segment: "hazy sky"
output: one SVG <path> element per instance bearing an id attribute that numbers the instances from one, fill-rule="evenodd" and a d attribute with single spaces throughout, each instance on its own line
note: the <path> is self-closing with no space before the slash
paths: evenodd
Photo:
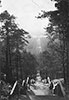
<path id="1" fill-rule="evenodd" d="M 15 15 L 17 18 L 17 22 L 20 26 L 21 27 L 27 31 L 33 36 L 39 36 L 40 35 L 41 37 L 44 33 L 44 31 L 43 27 L 47 26 L 48 23 L 48 19 L 47 18 L 45 19 L 41 19 L 43 20 L 35 18 L 35 16 L 37 16 L 39 12 L 40 14 L 41 10 L 49 11 L 50 10 L 54 10 L 55 9 L 53 1 L 52 3 L 51 0 L 2 0 L 2 5 L 1 9 L 2 11 L 7 10 L 8 10 L 9 13 Z"/>

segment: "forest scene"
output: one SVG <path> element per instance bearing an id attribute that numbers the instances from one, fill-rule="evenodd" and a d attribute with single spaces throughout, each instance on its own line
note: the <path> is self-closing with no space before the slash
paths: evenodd
<path id="1" fill-rule="evenodd" d="M 69 0 L 25 0 L 19 0 L 11 0 L 13 1 L 5 0 L 0 0 L 0 95 L 0 100 L 50 100 L 68 100 L 69 98 L 69 8 Z"/>

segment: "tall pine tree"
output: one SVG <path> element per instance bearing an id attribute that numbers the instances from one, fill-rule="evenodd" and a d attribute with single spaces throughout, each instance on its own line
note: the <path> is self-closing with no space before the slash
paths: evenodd
<path id="1" fill-rule="evenodd" d="M 12 70 L 11 61 L 12 53 L 15 53 L 17 57 L 16 57 L 18 60 L 18 55 L 20 51 L 23 51 L 24 47 L 28 42 L 25 38 L 25 35 L 29 35 L 27 34 L 29 33 L 24 30 L 19 28 L 17 24 L 15 22 L 15 18 L 12 14 L 11 16 L 7 11 L 4 11 L 4 12 L 0 14 L 0 19 L 1 25 L 0 32 L 1 30 L 0 36 L 3 49 L 2 50 L 5 56 L 5 69 L 4 69 L 7 76 L 7 81 L 10 82 L 11 82 L 10 76 L 12 79 Z M 17 63 L 17 67 L 18 69 L 18 65 Z M 18 61 L 15 62 L 18 63 Z"/>
<path id="2" fill-rule="evenodd" d="M 43 18 L 48 17 L 50 22 L 49 25 L 46 30 L 49 32 L 47 33 L 51 33 L 50 34 L 54 32 L 56 33 L 54 34 L 58 33 L 57 34 L 59 33 L 59 38 L 61 42 L 62 40 L 62 45 L 61 50 L 62 48 L 63 63 L 62 61 L 63 65 L 63 74 L 65 82 L 65 83 L 69 83 L 69 77 L 68 79 L 69 75 L 69 66 L 68 68 L 69 64 L 69 9 L 68 11 L 69 7 L 69 0 L 50 0 L 53 1 L 57 1 L 55 3 L 55 7 L 58 8 L 54 11 L 51 11 L 47 12 L 43 11 L 43 14 L 37 17 L 39 18 Z M 57 30 L 56 32 L 56 28 L 53 27 L 57 27 Z"/>

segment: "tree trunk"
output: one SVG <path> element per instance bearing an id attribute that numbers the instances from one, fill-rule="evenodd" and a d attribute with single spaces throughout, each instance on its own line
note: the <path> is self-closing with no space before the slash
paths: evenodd
<path id="1" fill-rule="evenodd" d="M 67 83 L 69 86 L 69 41 L 67 41 Z"/>
<path id="2" fill-rule="evenodd" d="M 62 54 L 63 58 L 62 57 L 63 61 L 63 72 L 64 82 L 66 85 L 66 70 L 65 66 L 66 68 L 65 63 L 65 52 L 66 54 L 65 49 L 65 37 L 63 32 L 63 54 L 62 52 L 63 56 Z"/>
<path id="3" fill-rule="evenodd" d="M 7 82 L 10 82 L 11 84 L 12 80 L 12 72 L 10 66 L 11 63 L 10 62 L 11 58 L 10 60 L 10 50 L 9 37 L 9 33 L 8 26 L 8 22 L 6 22 L 6 32 L 7 30 L 6 35 L 6 67 L 5 65 L 6 69 L 5 67 L 6 71 L 6 74 L 7 78 L 6 76 Z"/>

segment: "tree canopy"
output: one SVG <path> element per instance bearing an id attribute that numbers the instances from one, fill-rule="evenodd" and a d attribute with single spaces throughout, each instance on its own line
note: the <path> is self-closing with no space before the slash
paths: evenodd
<path id="1" fill-rule="evenodd" d="M 4 12 L 0 14 L 0 24 L 1 22 L 0 31 L 0 42 L 1 48 L 0 52 L 1 54 L 0 58 L 2 62 L 0 62 L 0 67 L 2 72 L 6 74 L 7 78 L 7 82 L 13 83 L 11 82 L 11 78 L 12 78 L 12 82 L 13 81 L 19 78 L 23 78 L 22 79 L 27 77 L 28 75 L 32 76 L 31 75 L 35 74 L 35 72 L 37 64 L 35 57 L 29 53 L 25 52 L 25 46 L 29 43 L 27 39 L 30 36 L 28 32 L 21 28 L 19 28 L 19 27 L 15 20 L 16 20 L 16 17 L 13 15 L 11 15 L 7 12 L 9 11 L 4 11 Z"/>
<path id="2" fill-rule="evenodd" d="M 55 6 L 57 9 L 53 11 L 47 11 L 49 12 L 43 11 L 42 10 L 43 14 L 40 15 L 36 18 L 46 18 L 46 16 L 49 20 L 49 23 L 47 28 L 45 28 L 45 29 L 47 33 L 45 34 L 48 34 L 48 38 L 50 35 L 51 39 L 50 37 L 51 42 L 49 44 L 54 43 L 54 42 L 56 39 L 60 41 L 60 48 L 56 49 L 57 46 L 53 44 L 54 48 L 56 50 L 61 51 L 61 54 L 59 54 L 63 56 L 62 57 L 63 62 L 62 60 L 63 66 L 64 79 L 66 80 L 66 76 L 67 78 L 68 77 L 68 73 L 67 76 L 65 74 L 66 72 L 67 74 L 69 70 L 68 66 L 69 66 L 68 64 L 69 60 L 68 56 L 69 54 L 69 50 L 68 46 L 69 40 L 69 27 L 68 29 L 69 25 L 69 9 L 68 11 L 69 5 L 69 1 L 68 0 L 50 0 L 54 2 L 55 1 Z M 53 48 L 51 45 L 50 46 Z M 67 67 L 67 71 L 66 69 Z M 55 37 L 57 38 L 54 38 Z"/>

